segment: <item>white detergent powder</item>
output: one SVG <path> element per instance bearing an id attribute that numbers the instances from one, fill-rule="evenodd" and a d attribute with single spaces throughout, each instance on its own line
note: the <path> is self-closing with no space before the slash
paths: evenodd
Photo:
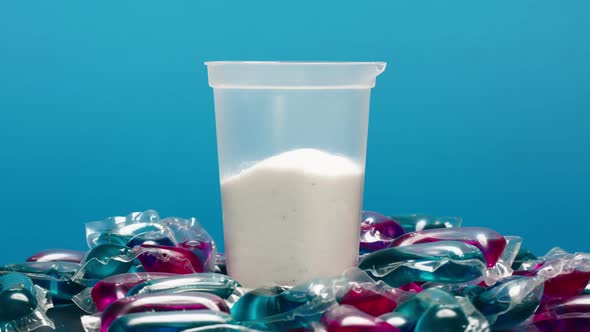
<path id="1" fill-rule="evenodd" d="M 313 149 L 298 149 L 279 154 L 259 162 L 236 175 L 223 179 L 221 184 L 225 242 L 229 274 L 245 286 L 252 288 L 271 284 L 290 285 L 315 277 L 337 275 L 356 264 L 358 255 L 360 222 L 364 177 L 364 168 L 350 159 Z"/>

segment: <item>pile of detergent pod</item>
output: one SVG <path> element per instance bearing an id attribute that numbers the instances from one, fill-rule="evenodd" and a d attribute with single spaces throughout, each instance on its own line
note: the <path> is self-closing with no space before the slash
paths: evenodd
<path id="1" fill-rule="evenodd" d="M 87 314 L 80 315 L 81 325 L 87 331 L 113 332 L 156 331 L 267 331 L 388 332 L 457 331 L 590 331 L 590 253 L 571 253 L 556 247 L 540 258 L 522 247 L 522 239 L 515 236 L 504 236 L 488 228 L 461 227 L 461 219 L 453 217 L 442 218 L 423 215 L 389 216 L 364 211 L 361 222 L 359 265 L 339 275 L 311 280 L 292 287 L 276 285 L 250 290 L 226 275 L 224 256 L 217 251 L 213 240 L 195 219 L 161 218 L 153 210 L 122 217 L 114 217 L 85 225 L 89 251 L 49 250 L 32 255 L 26 262 L 0 266 L 0 332 L 31 331 L 41 327 L 52 328 L 58 323 L 49 318 L 46 312 L 69 306 Z"/>

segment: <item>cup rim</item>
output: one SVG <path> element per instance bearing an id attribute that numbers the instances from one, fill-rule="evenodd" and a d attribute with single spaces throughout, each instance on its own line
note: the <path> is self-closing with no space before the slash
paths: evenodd
<path id="1" fill-rule="evenodd" d="M 207 61 L 203 63 L 207 66 L 228 65 L 268 65 L 272 66 L 283 65 L 306 65 L 327 65 L 332 66 L 355 65 L 370 65 L 385 66 L 387 62 L 377 61 L 370 61 L 366 62 L 356 61 L 253 61 L 249 60 L 245 61 L 224 61 Z"/>

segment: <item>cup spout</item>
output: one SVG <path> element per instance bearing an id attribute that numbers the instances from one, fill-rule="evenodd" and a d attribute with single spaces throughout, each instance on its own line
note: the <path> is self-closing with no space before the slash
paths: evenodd
<path id="1" fill-rule="evenodd" d="M 386 68 L 387 64 L 386 62 L 378 62 L 374 64 L 376 64 L 376 68 L 377 72 L 375 76 L 377 76 L 384 72 Z"/>

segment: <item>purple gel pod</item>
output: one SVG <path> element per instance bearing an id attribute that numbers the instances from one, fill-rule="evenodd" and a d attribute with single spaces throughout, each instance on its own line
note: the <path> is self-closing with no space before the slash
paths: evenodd
<path id="1" fill-rule="evenodd" d="M 339 303 L 342 305 L 349 305 L 363 312 L 375 317 L 391 312 L 396 308 L 398 304 L 402 302 L 412 295 L 398 289 L 388 287 L 384 285 L 379 289 L 373 284 L 353 284 L 351 288 L 340 298 Z"/>
<path id="2" fill-rule="evenodd" d="M 535 276 L 540 278 L 545 281 L 543 295 L 545 300 L 553 298 L 565 298 L 581 294 L 590 281 L 590 254 L 584 253 L 577 253 L 571 254 L 559 248 L 553 248 L 544 256 L 522 263 L 521 270 L 514 271 L 513 275 Z"/>
<path id="3" fill-rule="evenodd" d="M 112 217 L 99 221 L 87 223 L 86 228 L 87 243 L 91 249 L 100 244 L 112 244 L 127 245 L 131 247 L 143 244 L 161 245 L 181 248 L 192 251 L 202 263 L 204 272 L 215 271 L 215 257 L 217 252 L 214 241 L 211 237 L 195 218 L 187 219 L 172 217 L 161 219 L 156 211 L 150 210 L 144 212 L 135 212 L 125 217 Z"/>
<path id="4" fill-rule="evenodd" d="M 506 243 L 505 247 L 500 257 L 496 263 L 493 267 L 488 268 L 485 274 L 484 283 L 487 285 L 491 285 L 498 281 L 500 281 L 505 278 L 512 276 L 513 272 L 512 266 L 522 244 L 522 238 L 517 236 L 504 236 Z"/>
<path id="5" fill-rule="evenodd" d="M 345 305 L 340 305 L 334 307 L 327 311 L 321 319 L 321 323 L 327 332 L 399 332 L 399 329 L 391 325 L 380 319 L 367 314 L 351 306 Z"/>
<path id="6" fill-rule="evenodd" d="M 57 249 L 53 249 L 49 250 L 45 250 L 37 253 L 27 258 L 26 262 L 66 262 L 79 263 L 83 260 L 86 253 L 82 251 L 73 250 Z"/>
<path id="7" fill-rule="evenodd" d="M 545 299 L 556 298 L 565 298 L 577 295 L 582 293 L 590 280 L 590 272 L 583 272 L 575 270 L 573 271 L 564 273 L 548 279 L 545 282 L 545 286 L 543 295 Z M 540 272 L 532 270 L 528 271 L 518 270 L 514 271 L 513 275 L 528 276 L 538 276 Z"/>
<path id="8" fill-rule="evenodd" d="M 543 304 L 537 311 L 534 317 L 534 323 L 537 328 L 544 332 L 590 332 L 590 295 L 581 295 L 564 299 L 553 299 Z"/>
<path id="9" fill-rule="evenodd" d="M 404 285 L 399 287 L 399 289 L 409 292 L 419 293 L 419 292 L 423 291 L 423 289 L 420 285 L 419 283 L 410 282 L 410 283 Z"/>
<path id="10" fill-rule="evenodd" d="M 178 244 L 167 234 L 167 230 L 163 231 L 142 233 L 131 238 L 125 245 L 132 248 L 143 244 L 156 245 L 172 246 L 176 246 Z"/>
<path id="11" fill-rule="evenodd" d="M 146 294 L 122 298 L 110 304 L 103 312 L 101 318 L 101 332 L 107 332 L 110 325 L 113 321 L 119 317 L 127 314 L 145 312 L 179 311 L 192 310 L 204 310 L 221 311 L 229 314 L 229 309 L 224 300 L 217 296 L 212 294 L 197 292 L 187 292 L 187 293 L 165 294 Z"/>
<path id="12" fill-rule="evenodd" d="M 168 272 L 176 274 L 183 274 L 200 273 L 204 272 L 204 264 L 192 251 L 184 248 L 154 245 L 142 245 L 135 248 L 135 249 L 138 254 L 138 258 L 144 268 L 148 272 Z"/>
<path id="13" fill-rule="evenodd" d="M 99 311 L 103 311 L 108 305 L 125 296 L 130 289 L 139 284 L 150 280 L 173 276 L 171 273 L 151 273 L 143 272 L 141 273 L 129 273 L 116 275 L 105 279 L 97 283 L 92 289 L 91 296 Z"/>
<path id="14" fill-rule="evenodd" d="M 493 230 L 487 228 L 473 227 L 466 227 L 462 228 L 448 228 L 430 229 L 404 234 L 393 241 L 390 247 L 396 247 L 405 246 L 422 243 L 442 241 L 460 241 L 474 246 L 481 250 L 486 260 L 488 267 L 493 267 L 496 263 L 502 254 L 506 245 L 506 241 L 503 236 Z"/>
<path id="15" fill-rule="evenodd" d="M 186 219 L 174 217 L 171 217 L 161 220 L 162 224 L 167 226 L 173 235 L 179 245 L 179 247 L 191 250 L 194 254 L 198 256 L 201 262 L 203 262 L 204 272 L 213 272 L 215 269 L 215 262 L 217 250 L 213 239 L 195 218 Z"/>
<path id="16" fill-rule="evenodd" d="M 578 295 L 582 293 L 590 280 L 590 271 L 584 271 L 574 270 L 574 271 L 562 274 L 545 282 L 545 287 L 544 296 L 552 298 L 563 298 Z"/>
<path id="17" fill-rule="evenodd" d="M 461 227 L 462 223 L 462 218 L 458 217 L 454 217 L 434 216 L 422 214 L 414 214 L 410 215 L 406 215 L 390 216 L 390 218 L 394 219 L 397 223 L 401 225 L 406 232 L 413 232 L 428 229 L 442 228 Z"/>
<path id="18" fill-rule="evenodd" d="M 376 212 L 368 211 L 363 211 L 361 219 L 360 247 L 361 253 L 366 253 L 385 248 L 397 237 L 405 233 L 403 228 L 394 220 Z"/>

